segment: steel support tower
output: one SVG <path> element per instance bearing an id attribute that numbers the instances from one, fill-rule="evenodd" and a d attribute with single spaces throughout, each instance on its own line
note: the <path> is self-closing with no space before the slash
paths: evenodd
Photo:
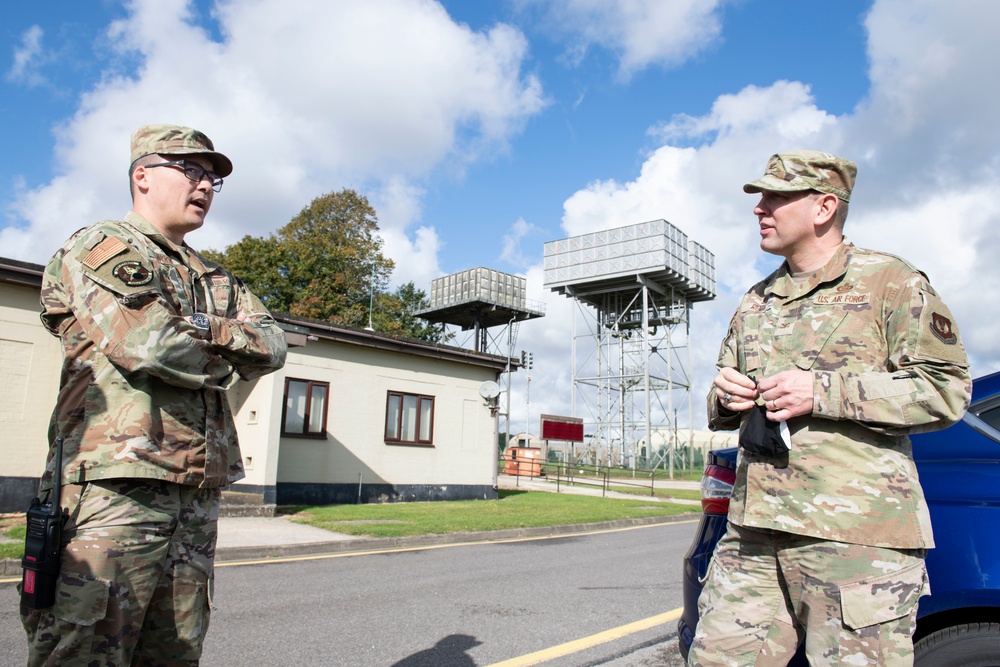
<path id="1" fill-rule="evenodd" d="M 679 440 L 678 413 L 686 413 L 688 425 L 693 424 L 693 403 L 690 378 L 691 354 L 691 309 L 695 302 L 715 299 L 714 255 L 664 219 L 545 243 L 545 287 L 573 299 L 572 344 L 573 389 L 572 412 L 585 420 L 586 440 L 580 456 L 587 463 L 635 468 L 673 467 L 673 452 Z M 663 433 L 669 434 L 665 447 Z"/>
<path id="2" fill-rule="evenodd" d="M 472 332 L 475 351 L 507 357 L 506 370 L 500 378 L 501 400 L 498 413 L 505 417 L 507 439 L 511 433 L 510 410 L 511 371 L 521 364 L 513 361 L 519 322 L 542 317 L 546 314 L 544 304 L 530 301 L 526 298 L 525 278 L 482 267 L 478 267 L 432 280 L 430 307 L 414 314 L 430 322 L 453 325 Z"/>

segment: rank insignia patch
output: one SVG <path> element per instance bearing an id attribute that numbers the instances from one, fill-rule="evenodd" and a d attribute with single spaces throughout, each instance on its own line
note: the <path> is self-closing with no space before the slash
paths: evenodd
<path id="1" fill-rule="evenodd" d="M 950 345 L 957 343 L 957 337 L 954 331 L 950 319 L 937 313 L 931 313 L 931 328 L 935 336 L 944 343 Z"/>
<path id="2" fill-rule="evenodd" d="M 151 271 L 136 260 L 127 260 L 121 262 L 115 266 L 112 273 L 118 279 L 126 285 L 131 287 L 140 286 L 147 284 L 152 281 L 152 275 Z"/>

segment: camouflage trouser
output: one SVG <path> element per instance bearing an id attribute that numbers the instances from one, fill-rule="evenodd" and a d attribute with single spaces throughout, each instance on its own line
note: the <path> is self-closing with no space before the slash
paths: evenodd
<path id="1" fill-rule="evenodd" d="M 98 481 L 63 487 L 62 504 L 70 513 L 64 534 L 61 570 L 54 607 L 41 610 L 20 609 L 29 644 L 28 667 L 44 665 L 66 667 L 197 666 L 208 624 L 220 491 L 139 479 Z"/>
<path id="2" fill-rule="evenodd" d="M 728 532 L 717 545 L 699 601 L 699 621 L 687 663 L 693 667 L 785 666 L 803 640 L 811 666 L 893 667 L 913 665 L 912 639 L 919 596 L 929 593 L 922 550 L 899 550 L 826 541 L 774 531 L 748 529 L 730 524 Z"/>

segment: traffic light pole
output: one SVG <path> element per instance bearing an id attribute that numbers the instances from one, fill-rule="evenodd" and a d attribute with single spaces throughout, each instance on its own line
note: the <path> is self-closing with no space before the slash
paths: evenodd
<path id="1" fill-rule="evenodd" d="M 516 318 L 514 316 L 508 323 L 508 340 L 507 353 L 506 376 L 506 391 L 507 393 L 505 405 L 505 426 L 506 432 L 504 444 L 504 449 L 510 446 L 509 440 L 510 432 L 511 402 L 511 366 L 512 348 L 516 338 L 516 335 L 513 328 Z"/>
<path id="2" fill-rule="evenodd" d="M 529 446 L 529 436 L 528 425 L 529 417 L 528 415 L 530 403 L 530 388 L 531 376 L 530 372 L 533 367 L 533 352 L 521 351 L 522 367 L 526 369 L 527 373 L 526 384 L 526 400 L 525 423 L 524 437 L 525 441 L 525 446 Z"/>

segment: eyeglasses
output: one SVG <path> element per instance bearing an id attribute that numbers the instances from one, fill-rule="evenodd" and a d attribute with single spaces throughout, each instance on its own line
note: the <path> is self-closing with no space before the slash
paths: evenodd
<path id="1" fill-rule="evenodd" d="M 215 192 L 220 192 L 223 184 L 223 179 L 216 174 L 206 170 L 198 164 L 184 160 L 178 160 L 169 162 L 146 165 L 146 168 L 161 167 L 177 167 L 181 169 L 186 177 L 192 182 L 199 183 L 206 178 L 210 181 L 212 187 Z"/>

